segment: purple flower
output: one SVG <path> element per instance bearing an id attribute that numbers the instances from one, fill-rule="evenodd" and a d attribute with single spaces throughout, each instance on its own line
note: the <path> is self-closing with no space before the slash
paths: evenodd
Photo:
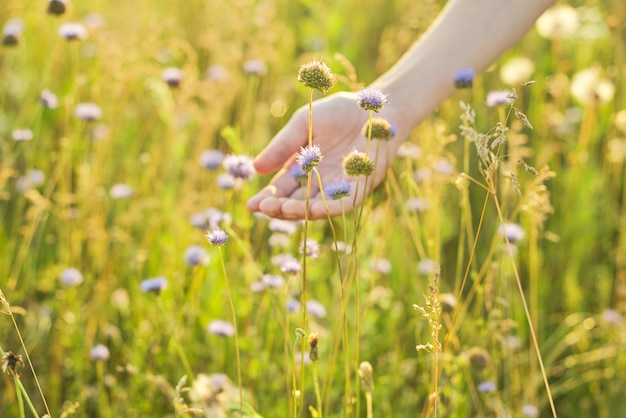
<path id="1" fill-rule="evenodd" d="M 268 274 L 264 274 L 261 280 L 267 287 L 276 288 L 282 287 L 285 283 L 285 279 L 282 276 L 278 275 Z"/>
<path id="2" fill-rule="evenodd" d="M 356 96 L 357 105 L 364 110 L 368 110 L 376 112 L 380 112 L 383 108 L 384 104 L 388 102 L 387 97 L 380 89 L 374 88 L 368 87 L 370 88 L 364 88 L 359 91 Z"/>
<path id="3" fill-rule="evenodd" d="M 196 266 L 205 263 L 208 255 L 206 251 L 203 247 L 197 245 L 189 246 L 185 252 L 184 258 L 187 265 L 192 266 Z"/>
<path id="4" fill-rule="evenodd" d="M 295 312 L 299 310 L 300 306 L 300 302 L 295 299 L 292 298 L 292 299 L 287 300 L 286 307 L 287 311 L 290 312 Z"/>
<path id="5" fill-rule="evenodd" d="M 266 65 L 262 61 L 258 60 L 248 60 L 244 62 L 243 67 L 245 73 L 251 75 L 264 75 L 267 70 Z"/>
<path id="6" fill-rule="evenodd" d="M 75 268 L 71 267 L 62 271 L 60 278 L 63 283 L 67 286 L 77 286 L 83 282 L 83 276 L 81 272 Z"/>
<path id="7" fill-rule="evenodd" d="M 309 300 L 306 304 L 306 308 L 309 313 L 315 317 L 319 318 L 323 318 L 326 317 L 327 313 L 325 308 L 321 303 L 316 300 Z"/>
<path id="8" fill-rule="evenodd" d="M 86 122 L 90 122 L 98 120 L 102 117 L 102 112 L 99 106 L 93 103 L 79 103 L 75 109 L 75 116 L 79 119 Z"/>
<path id="9" fill-rule="evenodd" d="M 159 276 L 160 277 L 151 278 L 143 280 L 140 285 L 141 291 L 145 293 L 154 293 L 159 295 L 161 291 L 165 289 L 167 285 L 167 281 L 165 277 Z"/>
<path id="10" fill-rule="evenodd" d="M 46 88 L 45 90 L 43 90 L 40 96 L 40 103 L 46 108 L 51 109 L 55 109 L 58 105 L 58 99 L 56 95 Z"/>
<path id="11" fill-rule="evenodd" d="M 221 246 L 225 244 L 229 237 L 226 232 L 220 229 L 217 228 L 210 231 L 206 234 L 206 239 L 213 245 L 217 246 Z"/>
<path id="12" fill-rule="evenodd" d="M 495 391 L 496 389 L 496 385 L 494 382 L 490 381 L 485 381 L 480 383 L 477 387 L 478 391 L 485 393 L 490 393 Z"/>
<path id="13" fill-rule="evenodd" d="M 503 91 L 493 91 L 489 92 L 486 98 L 486 103 L 488 107 L 494 107 L 500 105 L 508 105 L 512 103 L 511 92 L 505 90 Z"/>
<path id="14" fill-rule="evenodd" d="M 299 249 L 301 254 L 305 254 L 308 257 L 313 258 L 317 258 L 319 255 L 320 250 L 319 243 L 316 241 L 312 239 L 307 239 L 306 242 L 306 254 L 305 251 L 305 247 L 304 242 L 301 242 L 300 247 Z"/>
<path id="15" fill-rule="evenodd" d="M 88 34 L 86 28 L 80 23 L 70 22 L 66 22 L 59 27 L 58 32 L 60 36 L 69 41 L 77 40 L 81 40 L 86 38 Z"/>
<path id="16" fill-rule="evenodd" d="M 308 176 L 306 172 L 300 167 L 301 166 L 296 164 L 289 168 L 289 175 L 293 178 L 298 181 L 302 181 L 307 180 Z"/>
<path id="17" fill-rule="evenodd" d="M 430 274 L 435 272 L 437 268 L 437 264 L 434 260 L 430 259 L 421 259 L 418 264 L 418 268 L 421 274 L 425 275 Z"/>
<path id="18" fill-rule="evenodd" d="M 226 70 L 223 66 L 217 65 L 211 65 L 207 70 L 207 71 L 206 75 L 209 80 L 220 81 L 226 80 L 229 78 L 228 74 Z"/>
<path id="19" fill-rule="evenodd" d="M 454 74 L 453 79 L 455 87 L 459 89 L 472 87 L 475 74 L 474 70 L 471 68 L 464 68 L 459 70 Z"/>
<path id="20" fill-rule="evenodd" d="M 248 180 L 252 179 L 256 175 L 256 171 L 253 165 L 253 159 L 246 155 L 232 155 L 232 154 L 225 157 L 222 163 L 224 167 L 232 177 L 239 178 L 243 180 Z"/>
<path id="21" fill-rule="evenodd" d="M 514 244 L 520 241 L 524 238 L 525 234 L 523 229 L 518 225 L 514 223 L 502 223 L 498 228 L 498 232 L 502 237 L 507 239 L 510 244 Z"/>
<path id="22" fill-rule="evenodd" d="M 233 189 L 238 188 L 238 183 L 236 178 L 230 174 L 228 173 L 222 173 L 217 177 L 216 182 L 219 188 L 223 189 L 224 190 L 229 190 Z"/>
<path id="23" fill-rule="evenodd" d="M 95 361 L 105 361 L 109 359 L 110 355 L 109 349 L 104 345 L 102 344 L 98 344 L 91 349 L 90 354 L 91 359 Z"/>
<path id="24" fill-rule="evenodd" d="M 19 192 L 23 192 L 37 187 L 43 184 L 45 180 L 45 176 L 42 170 L 33 169 L 28 171 L 25 175 L 18 178 L 16 182 L 16 188 Z"/>
<path id="25" fill-rule="evenodd" d="M 261 281 L 257 281 L 250 284 L 250 290 L 254 293 L 259 293 L 263 292 L 266 288 L 267 287 L 265 283 Z"/>
<path id="26" fill-rule="evenodd" d="M 321 151 L 320 146 L 316 144 L 312 145 L 309 145 L 305 147 L 301 147 L 301 151 L 296 157 L 296 162 L 305 173 L 308 173 L 315 167 L 320 163 L 323 157 Z"/>
<path id="27" fill-rule="evenodd" d="M 12 131 L 12 136 L 14 140 L 15 141 L 19 142 L 24 141 L 28 141 L 32 140 L 33 136 L 33 132 L 29 129 L 16 129 Z"/>
<path id="28" fill-rule="evenodd" d="M 274 218 L 269 221 L 268 227 L 271 231 L 276 232 L 281 232 L 290 235 L 294 234 L 297 230 L 299 223 L 294 221 L 283 220 Z"/>
<path id="29" fill-rule="evenodd" d="M 606 309 L 602 314 L 602 318 L 605 323 L 612 325 L 620 325 L 623 319 L 619 312 L 613 309 Z"/>
<path id="30" fill-rule="evenodd" d="M 176 67 L 169 67 L 162 70 L 161 76 L 162 80 L 166 82 L 170 87 L 177 87 L 179 86 L 183 76 L 183 73 L 181 69 Z"/>
<path id="31" fill-rule="evenodd" d="M 235 334 L 235 330 L 234 326 L 230 323 L 226 321 L 222 320 L 214 320 L 209 323 L 208 328 L 209 332 L 214 335 L 222 337 L 230 337 Z"/>
<path id="32" fill-rule="evenodd" d="M 21 35 L 23 27 L 23 21 L 17 17 L 6 22 L 5 26 L 3 28 L 2 41 L 2 45 L 7 46 L 16 46 L 19 42 L 19 38 Z"/>
<path id="33" fill-rule="evenodd" d="M 216 170 L 222 163 L 224 159 L 224 153 L 218 150 L 207 150 L 202 152 L 200 156 L 199 161 L 201 166 L 208 170 Z"/>
<path id="34" fill-rule="evenodd" d="M 112 199 L 126 199 L 134 196 L 134 191 L 132 187 L 126 184 L 120 183 L 112 186 L 110 190 L 109 189 L 109 194 Z"/>
<path id="35" fill-rule="evenodd" d="M 346 196 L 350 195 L 351 188 L 351 184 L 347 180 L 343 179 L 339 179 L 327 184 L 324 188 L 324 192 L 326 196 L 333 200 L 338 200 Z"/>
<path id="36" fill-rule="evenodd" d="M 522 416 L 529 417 L 537 417 L 539 416 L 539 412 L 538 408 L 534 405 L 530 404 L 526 404 L 522 406 L 521 411 Z"/>

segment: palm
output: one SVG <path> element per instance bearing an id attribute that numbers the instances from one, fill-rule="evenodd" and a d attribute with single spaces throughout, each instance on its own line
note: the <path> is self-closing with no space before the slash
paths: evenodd
<path id="1" fill-rule="evenodd" d="M 289 168 L 295 164 L 295 156 L 302 146 L 308 145 L 309 119 L 308 105 L 299 109 L 288 123 L 261 154 L 256 158 L 255 165 L 259 173 L 268 173 L 280 169 L 268 185 L 249 201 L 250 210 L 261 212 L 273 217 L 292 219 L 304 219 L 306 207 L 306 184 L 303 185 L 289 175 Z M 343 158 L 353 150 L 365 151 L 367 146 L 366 138 L 362 135 L 362 130 L 369 117 L 369 113 L 357 107 L 352 93 L 338 93 L 314 102 L 313 107 L 313 135 L 312 142 L 319 145 L 323 155 L 323 159 L 317 168 L 323 185 L 340 178 L 346 178 L 342 168 Z M 383 178 L 389 163 L 394 157 L 401 135 L 406 135 L 404 127 L 399 122 L 400 116 L 390 108 L 384 110 L 381 116 L 397 124 L 398 131 L 393 142 L 372 143 L 369 154 L 377 163 L 375 172 L 368 181 L 368 193 L 372 185 L 378 184 Z M 326 208 L 319 190 L 317 175 L 313 171 L 309 207 L 309 218 L 315 219 L 327 216 Z M 348 178 L 352 185 L 352 195 L 343 199 L 343 209 L 349 211 L 364 199 L 365 182 L 363 177 L 359 182 L 359 191 L 355 202 L 354 193 L 358 180 L 354 178 Z M 328 200 L 328 213 L 332 216 L 340 214 L 342 209 L 340 202 Z"/>

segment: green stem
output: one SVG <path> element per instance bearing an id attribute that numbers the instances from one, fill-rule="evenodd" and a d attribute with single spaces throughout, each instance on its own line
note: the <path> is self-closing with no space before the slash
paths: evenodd
<path id="1" fill-rule="evenodd" d="M 322 405 L 321 396 L 317 374 L 316 361 L 312 361 L 312 371 L 314 383 L 315 397 L 316 395 L 317 410 L 318 418 L 322 418 Z"/>
<path id="2" fill-rule="evenodd" d="M 14 376 L 16 394 L 19 412 L 21 418 L 25 418 L 24 404 L 22 396 L 22 390 L 21 383 L 18 377 Z"/>

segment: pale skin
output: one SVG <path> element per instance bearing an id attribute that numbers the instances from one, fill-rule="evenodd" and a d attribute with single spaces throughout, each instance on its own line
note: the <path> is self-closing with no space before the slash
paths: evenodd
<path id="1" fill-rule="evenodd" d="M 370 85 L 389 95 L 383 111 L 373 116 L 385 118 L 398 129 L 390 141 L 377 144 L 372 144 L 369 155 L 377 161 L 377 168 L 367 184 L 377 185 L 381 182 L 401 143 L 406 140 L 412 128 L 418 124 L 455 91 L 453 76 L 461 68 L 472 68 L 478 73 L 487 68 L 503 53 L 523 37 L 542 13 L 554 4 L 555 0 L 450 0 L 437 19 L 423 36 L 414 43 L 395 65 Z M 257 171 L 262 174 L 278 171 L 269 184 L 248 201 L 249 209 L 273 217 L 287 219 L 304 219 L 306 211 L 306 192 L 299 182 L 289 175 L 288 170 L 295 162 L 295 153 L 308 144 L 309 110 L 307 105 L 296 111 L 289 121 L 256 158 L 254 164 Z M 347 178 L 341 169 L 343 157 L 355 149 L 365 151 L 367 142 L 362 132 L 370 113 L 357 107 L 354 93 L 341 92 L 313 102 L 313 143 L 320 145 L 324 158 L 318 167 L 323 186 L 338 178 Z M 313 172 L 309 205 L 309 219 L 326 218 L 327 211 L 319 191 L 317 176 Z M 349 212 L 366 197 L 363 177 L 359 182 L 359 193 L 354 200 L 356 178 L 348 178 L 353 184 L 353 195 L 343 198 L 343 210 Z M 342 206 L 338 201 L 328 200 L 328 215 L 335 216 L 341 214 Z"/>

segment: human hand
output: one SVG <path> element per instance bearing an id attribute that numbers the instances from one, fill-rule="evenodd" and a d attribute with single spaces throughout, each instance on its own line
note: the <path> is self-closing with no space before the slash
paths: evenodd
<path id="1" fill-rule="evenodd" d="M 343 158 L 355 149 L 364 153 L 367 146 L 367 139 L 362 135 L 363 128 L 369 118 L 369 112 L 359 108 L 355 100 L 356 94 L 343 92 L 334 94 L 313 103 L 313 143 L 320 146 L 323 157 L 320 164 L 316 167 L 319 172 L 323 186 L 342 177 L 351 183 L 351 195 L 343 198 L 343 210 L 348 212 L 363 201 L 364 197 L 383 179 L 388 167 L 394 159 L 398 147 L 408 134 L 409 126 L 404 122 L 405 118 L 402 112 L 393 107 L 393 103 L 388 103 L 382 111 L 374 116 L 384 118 L 394 126 L 396 135 L 389 141 L 372 141 L 369 153 L 370 158 L 377 163 L 375 170 L 368 179 L 367 191 L 365 191 L 365 176 L 360 179 L 358 193 L 355 198 L 355 192 L 357 181 L 356 177 L 347 177 L 342 168 Z M 286 219 L 304 219 L 306 208 L 306 182 L 302 183 L 292 177 L 289 173 L 289 169 L 296 164 L 295 157 L 302 147 L 308 145 L 309 115 L 309 107 L 306 105 L 298 109 L 285 126 L 255 160 L 254 165 L 257 171 L 262 174 L 278 171 L 269 184 L 248 201 L 249 209 L 272 217 Z M 327 212 L 320 191 L 316 173 L 312 172 L 309 206 L 309 219 L 317 219 L 327 217 Z M 327 199 L 329 216 L 341 215 L 342 204 L 338 201 Z"/>

